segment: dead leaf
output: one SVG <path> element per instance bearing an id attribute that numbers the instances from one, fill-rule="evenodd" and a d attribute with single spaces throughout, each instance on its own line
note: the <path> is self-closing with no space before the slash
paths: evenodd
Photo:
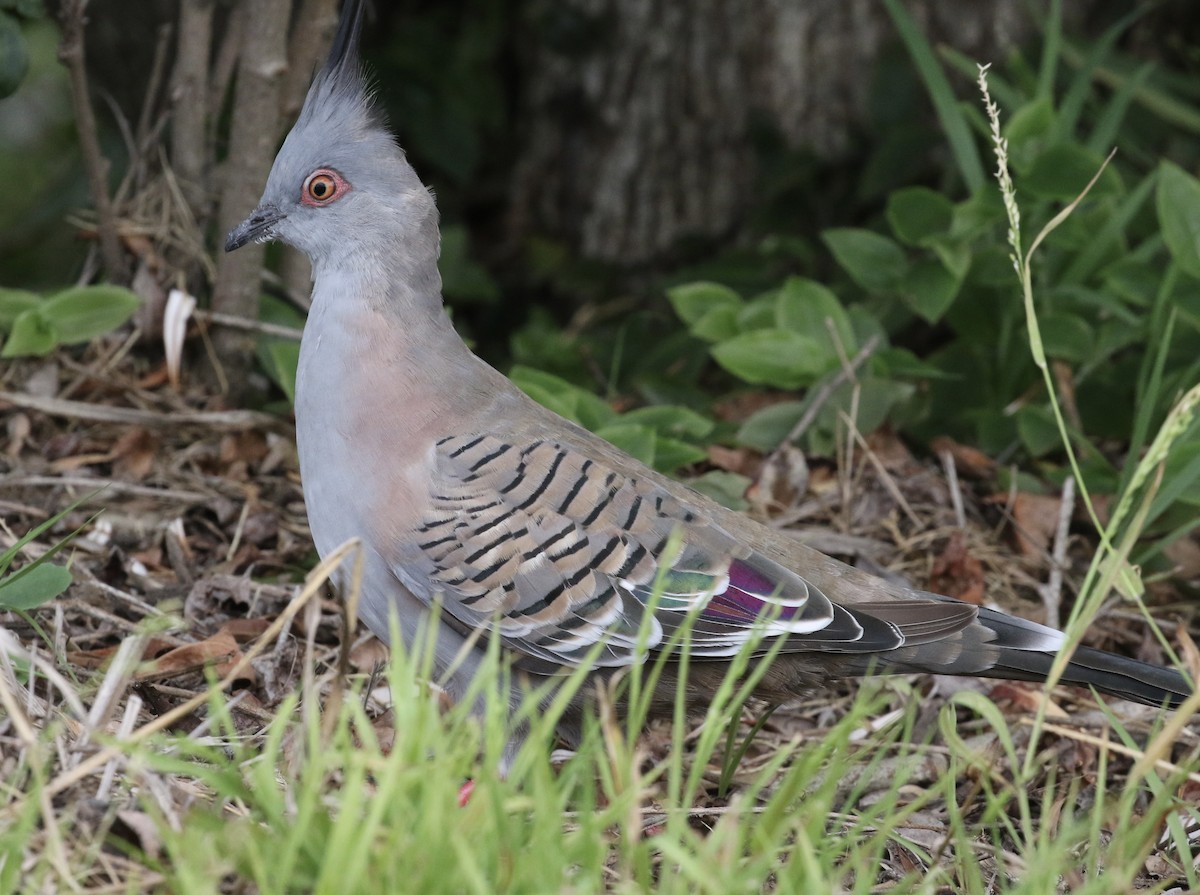
<path id="1" fill-rule="evenodd" d="M 133 427 L 126 431 L 113 446 L 110 454 L 115 460 L 113 472 L 116 477 L 134 481 L 140 481 L 146 478 L 152 470 L 159 448 L 159 439 L 143 427 Z"/>
<path id="2" fill-rule="evenodd" d="M 262 433 L 255 431 L 244 431 L 224 436 L 221 440 L 219 457 L 222 464 L 228 466 L 237 463 L 251 464 L 259 461 L 267 455 L 269 448 L 266 436 Z"/>
<path id="3" fill-rule="evenodd" d="M 930 572 L 929 589 L 936 593 L 943 594 L 977 605 L 983 605 L 986 595 L 983 565 L 970 551 L 963 533 L 955 531 L 940 554 L 935 558 Z"/>
<path id="4" fill-rule="evenodd" d="M 758 453 L 745 448 L 731 448 L 720 445 L 710 445 L 707 449 L 709 463 L 718 468 L 756 479 L 764 459 Z"/>
<path id="5" fill-rule="evenodd" d="M 1173 575 L 1182 579 L 1194 579 L 1200 576 L 1200 543 L 1193 537 L 1183 537 L 1172 542 L 1165 547 L 1163 552 L 1174 565 Z"/>
<path id="6" fill-rule="evenodd" d="M 758 411 L 770 406 L 788 401 L 795 401 L 794 395 L 783 392 L 751 391 L 739 393 L 728 399 L 717 403 L 713 408 L 714 417 L 724 421 L 743 422 Z"/>
<path id="7" fill-rule="evenodd" d="M 996 461 L 981 451 L 973 447 L 961 444 L 949 437 L 939 436 L 930 442 L 931 449 L 938 454 L 949 453 L 953 460 L 957 471 L 961 476 L 977 479 L 991 478 L 997 465 Z"/>
<path id="8" fill-rule="evenodd" d="M 71 651 L 67 653 L 67 658 L 70 663 L 83 668 L 96 669 L 105 667 L 120 647 L 119 643 L 113 646 L 86 650 Z M 157 656 L 173 648 L 173 644 L 168 641 L 157 638 L 152 638 L 147 641 L 144 649 L 139 659 Z"/>
<path id="9" fill-rule="evenodd" d="M 1010 510 L 1013 522 L 1013 529 L 1020 554 L 1027 559 L 1045 559 L 1057 530 L 1062 500 L 1057 496 L 1040 495 L 1027 492 L 1018 492 L 1012 499 Z M 1004 505 L 1009 503 L 1010 495 L 1006 493 L 996 493 L 985 499 L 990 503 Z"/>
<path id="10" fill-rule="evenodd" d="M 6 427 L 8 439 L 6 450 L 7 455 L 14 458 L 19 455 L 32 430 L 32 426 L 29 416 L 22 412 L 18 412 L 9 417 Z"/>
<path id="11" fill-rule="evenodd" d="M 158 831 L 158 823 L 146 813 L 133 810 L 117 810 L 116 815 L 117 822 L 112 826 L 112 834 L 118 836 L 139 849 L 144 854 L 152 859 L 158 858 L 162 850 L 162 843 Z"/>
<path id="12" fill-rule="evenodd" d="M 272 619 L 263 617 L 248 618 L 244 617 L 236 617 L 230 619 L 222 625 L 222 629 L 230 634 L 237 643 L 247 643 L 255 640 L 263 634 L 272 624 Z"/>
<path id="13" fill-rule="evenodd" d="M 886 425 L 865 436 L 865 440 L 868 448 L 884 468 L 891 472 L 896 472 L 904 469 L 915 462 L 912 454 L 904 443 L 890 426 Z"/>
<path id="14" fill-rule="evenodd" d="M 162 681 L 200 671 L 211 665 L 218 677 L 224 677 L 241 658 L 242 654 L 232 633 L 224 626 L 213 635 L 201 641 L 178 647 L 142 665 L 134 675 L 134 680 L 138 682 Z M 246 667 L 233 683 L 248 686 L 257 682 L 257 676 L 252 667 Z"/>
<path id="15" fill-rule="evenodd" d="M 1007 681 L 996 684 L 990 691 L 990 697 L 995 701 L 1005 700 L 1022 711 L 1031 714 L 1036 714 L 1045 703 L 1045 717 L 1055 720 L 1066 720 L 1071 716 L 1052 699 L 1047 696 L 1043 688 L 1037 685 L 1020 682 Z"/>
<path id="16" fill-rule="evenodd" d="M 376 637 L 369 637 L 352 648 L 350 655 L 350 666 L 361 672 L 369 672 L 387 662 L 389 653 L 388 647 Z"/>

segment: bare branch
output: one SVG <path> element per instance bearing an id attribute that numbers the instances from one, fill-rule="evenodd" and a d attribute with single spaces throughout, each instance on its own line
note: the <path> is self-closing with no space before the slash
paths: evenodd
<path id="1" fill-rule="evenodd" d="M 99 240 L 105 268 L 110 279 L 123 280 L 127 273 L 126 265 L 117 230 L 115 213 L 109 194 L 107 180 L 110 164 L 101 151 L 95 116 L 91 103 L 85 66 L 84 33 L 88 0 L 64 0 L 58 13 L 63 36 L 58 51 L 59 58 L 68 70 L 71 88 L 72 106 L 90 192 L 97 211 Z"/>

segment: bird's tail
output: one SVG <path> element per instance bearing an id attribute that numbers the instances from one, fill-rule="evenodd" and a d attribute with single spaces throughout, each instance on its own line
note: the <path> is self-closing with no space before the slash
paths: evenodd
<path id="1" fill-rule="evenodd" d="M 877 657 L 884 671 L 925 672 L 1036 681 L 1045 681 L 1066 636 L 1055 629 L 980 607 L 974 620 L 952 636 L 906 645 Z M 1081 646 L 1076 649 L 1060 680 L 1065 683 L 1094 688 L 1103 693 L 1144 704 L 1178 706 L 1193 694 L 1194 686 L 1184 675 L 1173 669 L 1154 665 L 1100 650 Z"/>

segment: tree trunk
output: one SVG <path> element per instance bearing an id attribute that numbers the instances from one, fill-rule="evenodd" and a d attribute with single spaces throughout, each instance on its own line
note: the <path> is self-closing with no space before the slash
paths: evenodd
<path id="1" fill-rule="evenodd" d="M 225 234 L 247 216 L 261 196 L 277 147 L 281 126 L 281 91 L 287 68 L 287 34 L 292 0 L 246 0 L 237 13 L 244 16 L 234 103 L 235 112 L 230 133 L 229 163 L 223 166 L 222 189 L 217 220 L 219 233 Z M 215 312 L 253 318 L 257 312 L 264 247 L 253 243 L 232 254 L 220 253 L 212 305 Z M 224 367 L 225 380 L 235 400 L 244 395 L 254 351 L 255 337 L 239 329 L 221 329 L 214 334 L 218 356 Z"/>
<path id="2" fill-rule="evenodd" d="M 539 233 L 563 241 L 585 258 L 627 266 L 666 260 L 686 240 L 714 241 L 734 230 L 751 204 L 756 173 L 749 131 L 753 120 L 765 120 L 792 148 L 805 147 L 833 157 L 845 149 L 854 127 L 863 121 L 875 56 L 896 31 L 878 0 L 702 0 L 542 0 L 527 8 L 520 121 L 528 122 L 508 206 L 515 239 Z M 986 62 L 1031 33 L 1033 27 L 1020 4 L 998 4 L 977 0 L 920 0 L 904 4 L 930 38 Z"/>

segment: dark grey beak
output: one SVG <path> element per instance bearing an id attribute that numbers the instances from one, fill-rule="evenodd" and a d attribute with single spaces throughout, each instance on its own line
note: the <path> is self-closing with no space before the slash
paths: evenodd
<path id="1" fill-rule="evenodd" d="M 226 252 L 231 252 L 252 241 L 262 242 L 274 238 L 273 228 L 285 216 L 282 211 L 274 206 L 266 205 L 258 208 L 244 221 L 236 227 L 229 233 L 224 247 Z"/>

